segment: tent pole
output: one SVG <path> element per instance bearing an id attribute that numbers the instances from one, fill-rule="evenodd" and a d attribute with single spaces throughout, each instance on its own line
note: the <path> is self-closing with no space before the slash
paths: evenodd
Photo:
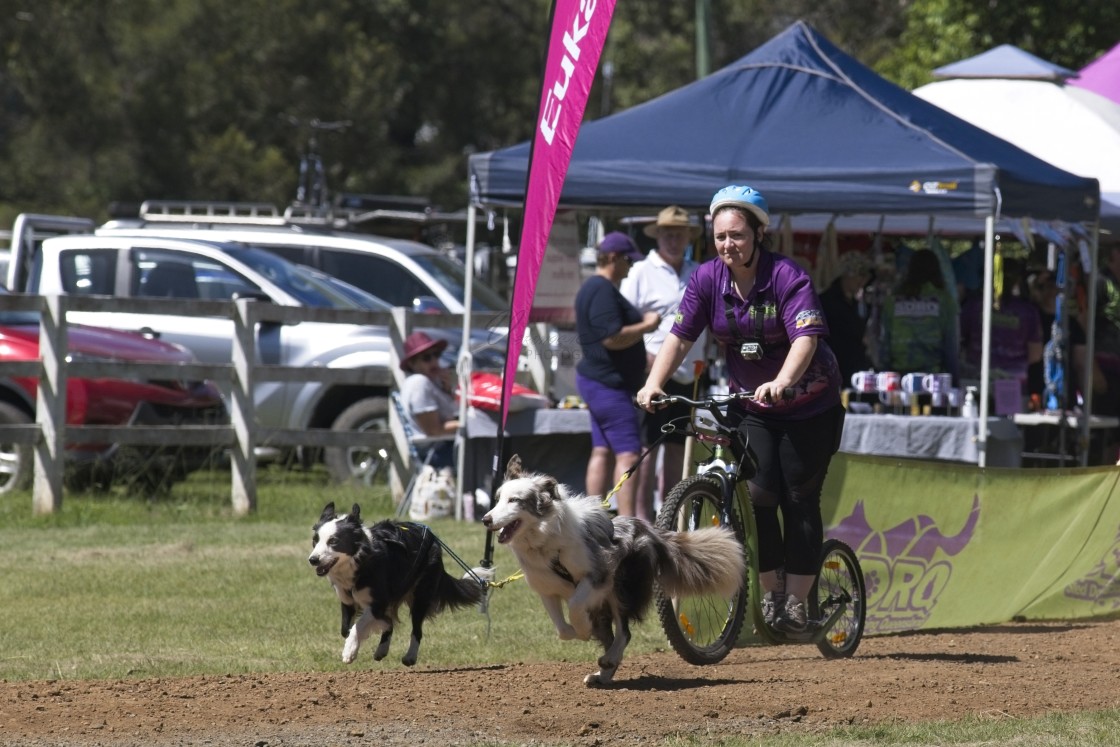
<path id="1" fill-rule="evenodd" d="M 1079 466 L 1087 466 L 1091 433 L 1090 422 L 1092 414 L 1093 373 L 1095 358 L 1095 339 L 1098 265 L 1099 247 L 1099 230 L 1100 226 L 1099 219 L 1091 227 L 1089 248 L 1090 264 L 1088 272 L 1084 273 L 1088 280 L 1086 326 L 1086 358 L 1083 373 L 1082 394 L 1083 398 L 1082 411 L 1079 421 L 1079 432 L 1080 442 L 1083 446 L 1079 452 Z"/>
<path id="2" fill-rule="evenodd" d="M 464 292 L 464 301 L 462 336 L 457 367 L 460 394 L 459 413 L 459 429 L 457 437 L 459 441 L 456 476 L 456 520 L 463 520 L 464 489 L 464 476 L 468 436 L 467 425 L 469 402 L 469 389 L 472 365 L 472 354 L 470 348 L 472 322 L 471 315 L 473 300 L 474 260 L 476 237 L 476 207 L 472 199 L 467 210 L 467 220 L 465 266 L 466 282 Z"/>
<path id="3" fill-rule="evenodd" d="M 983 304 L 982 345 L 979 401 L 978 406 L 979 416 L 977 437 L 978 451 L 978 466 L 982 468 L 987 466 L 988 411 L 991 343 L 991 322 L 993 298 L 994 227 L 995 223 L 995 215 L 989 214 L 985 220 L 985 244 Z"/>

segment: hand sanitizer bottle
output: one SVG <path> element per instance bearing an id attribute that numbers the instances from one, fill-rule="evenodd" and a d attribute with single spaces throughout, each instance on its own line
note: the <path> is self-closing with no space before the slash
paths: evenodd
<path id="1" fill-rule="evenodd" d="M 961 411 L 962 417 L 971 418 L 979 418 L 976 387 L 967 387 L 965 399 Z"/>

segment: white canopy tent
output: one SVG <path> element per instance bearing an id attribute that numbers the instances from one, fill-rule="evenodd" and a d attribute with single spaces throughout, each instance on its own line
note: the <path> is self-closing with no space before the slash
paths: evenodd
<path id="1" fill-rule="evenodd" d="M 1054 80 L 1016 78 L 960 78 L 934 82 L 913 90 L 915 95 L 985 130 L 1066 171 L 1099 180 L 1103 200 L 1110 202 L 1116 211 L 1120 211 L 1120 104 L 1091 91 Z M 1102 203 L 1102 214 L 1109 210 Z"/>

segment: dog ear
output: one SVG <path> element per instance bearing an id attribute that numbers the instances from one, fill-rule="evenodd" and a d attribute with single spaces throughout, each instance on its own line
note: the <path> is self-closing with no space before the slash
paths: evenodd
<path id="1" fill-rule="evenodd" d="M 358 503 L 354 503 L 351 510 L 349 514 L 349 519 L 354 522 L 359 523 L 361 522 L 360 511 L 360 507 Z"/>
<path id="2" fill-rule="evenodd" d="M 319 519 L 320 523 L 324 523 L 335 518 L 336 515 L 334 502 L 328 502 L 324 508 Z"/>
<path id="3" fill-rule="evenodd" d="M 522 464 L 519 455 L 515 454 L 511 458 L 508 463 L 506 469 L 505 480 L 512 480 L 521 477 L 522 473 Z"/>
<path id="4" fill-rule="evenodd" d="M 553 476 L 545 475 L 541 475 L 537 483 L 538 492 L 542 497 L 546 497 L 550 501 L 556 501 L 560 499 L 558 492 L 558 482 Z"/>
<path id="5" fill-rule="evenodd" d="M 549 506 L 560 499 L 558 492 L 558 484 L 555 478 L 544 474 L 533 474 L 531 482 L 533 488 L 518 498 L 534 511 L 542 514 L 547 511 Z"/>

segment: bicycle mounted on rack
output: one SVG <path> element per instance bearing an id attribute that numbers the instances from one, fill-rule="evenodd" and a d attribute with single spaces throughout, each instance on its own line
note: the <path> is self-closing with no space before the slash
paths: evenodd
<path id="1" fill-rule="evenodd" d="M 747 557 L 748 575 L 743 588 L 731 597 L 669 598 L 657 593 L 657 606 L 662 625 L 673 648 L 690 664 L 718 663 L 734 647 L 746 617 L 746 608 L 749 601 L 756 634 L 767 644 L 815 643 L 826 659 L 852 656 L 864 632 L 866 595 L 863 574 L 853 550 L 836 539 L 825 540 L 816 582 L 808 600 L 809 626 L 804 633 L 783 633 L 765 625 L 761 611 L 761 590 L 758 580 L 756 533 L 747 482 L 758 470 L 744 430 L 721 408 L 737 400 L 754 399 L 753 391 L 712 395 L 696 400 L 681 396 L 667 396 L 654 400 L 651 404 L 686 404 L 711 417 L 698 426 L 694 413 L 664 426 L 696 439 L 710 449 L 712 455 L 698 464 L 696 474 L 681 480 L 665 498 L 657 518 L 658 527 L 680 532 L 716 524 L 730 527 L 742 542 Z M 792 390 L 785 391 L 784 398 L 792 398 Z"/>

